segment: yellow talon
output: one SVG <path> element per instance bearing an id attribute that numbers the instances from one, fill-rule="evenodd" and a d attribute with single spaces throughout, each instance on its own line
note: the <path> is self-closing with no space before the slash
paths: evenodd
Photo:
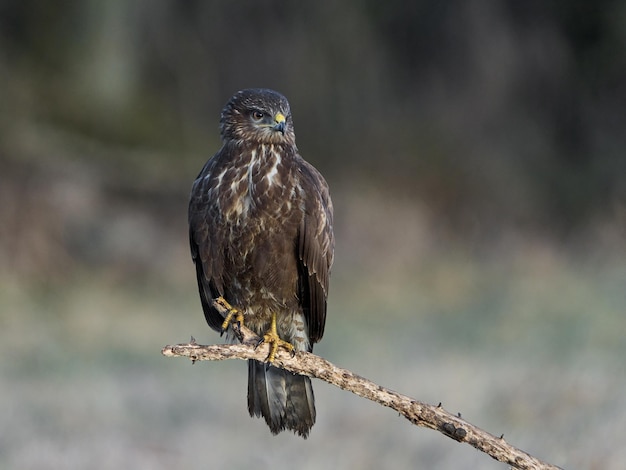
<path id="1" fill-rule="evenodd" d="M 217 303 L 228 311 L 228 313 L 225 318 L 221 326 L 222 333 L 225 332 L 231 323 L 235 323 L 239 326 L 242 326 L 244 323 L 244 317 L 243 313 L 239 310 L 231 306 L 224 298 L 220 296 L 219 298 L 215 299 L 216 303 Z M 234 322 L 232 321 L 234 317 Z"/>
<path id="2" fill-rule="evenodd" d="M 290 343 L 281 339 L 277 332 L 276 318 L 276 314 L 274 312 L 272 316 L 270 328 L 268 332 L 263 336 L 262 342 L 269 343 L 270 345 L 270 352 L 267 358 L 267 362 L 270 363 L 274 362 L 276 353 L 279 347 L 284 347 L 287 351 L 294 352 L 294 346 Z"/>

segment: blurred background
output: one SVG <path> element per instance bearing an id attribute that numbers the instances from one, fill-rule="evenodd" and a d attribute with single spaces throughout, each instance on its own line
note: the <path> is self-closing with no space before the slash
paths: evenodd
<path id="1" fill-rule="evenodd" d="M 300 152 L 328 178 L 334 202 L 337 243 L 325 337 L 314 351 L 333 362 L 419 400 L 438 404 L 542 459 L 567 468 L 618 469 L 626 459 L 623 434 L 626 429 L 626 7 L 625 1 L 335 1 L 29 1 L 1 0 L 0 11 L 0 468 L 45 469 L 181 468 L 185 466 L 244 468 L 396 468 L 507 468 L 483 454 L 426 429 L 414 427 L 391 411 L 315 380 L 318 421 L 307 441 L 285 433 L 273 438 L 263 422 L 247 417 L 245 363 L 197 363 L 161 357 L 160 347 L 196 337 L 201 344 L 221 341 L 204 322 L 188 247 L 186 214 L 189 189 L 202 164 L 220 148 L 218 122 L 221 108 L 236 90 L 247 87 L 272 87 L 290 98 Z"/>

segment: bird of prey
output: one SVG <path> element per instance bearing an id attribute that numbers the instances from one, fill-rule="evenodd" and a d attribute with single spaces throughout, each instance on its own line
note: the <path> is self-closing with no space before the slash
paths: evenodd
<path id="1" fill-rule="evenodd" d="M 316 420 L 314 397 L 310 379 L 271 365 L 278 346 L 294 351 L 312 351 L 313 345 L 322 338 L 325 323 L 330 270 L 334 253 L 333 210 L 327 183 L 319 172 L 298 154 L 289 102 L 280 93 L 267 89 L 245 89 L 233 95 L 222 111 L 220 123 L 222 147 L 203 167 L 192 187 L 188 216 L 191 253 L 196 269 L 200 298 L 206 320 L 215 331 L 232 333 L 231 316 L 236 311 L 237 321 L 243 323 L 271 345 L 267 363 L 250 360 L 248 364 L 248 409 L 251 416 L 263 416 L 273 435 L 287 429 L 305 438 Z M 216 299 L 233 308 L 226 319 L 211 304 Z"/>

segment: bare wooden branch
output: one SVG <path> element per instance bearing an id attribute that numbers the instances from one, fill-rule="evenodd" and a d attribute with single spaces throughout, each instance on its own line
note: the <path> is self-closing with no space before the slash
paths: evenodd
<path id="1" fill-rule="evenodd" d="M 338 387 L 395 410 L 416 425 L 433 429 L 459 442 L 464 442 L 489 455 L 494 459 L 508 464 L 516 469 L 549 470 L 557 470 L 559 467 L 546 463 L 511 445 L 502 437 L 497 437 L 446 411 L 440 404 L 436 406 L 424 403 L 381 386 L 346 369 L 340 368 L 320 357 L 310 353 L 299 352 L 294 355 L 286 351 L 279 350 L 276 355 L 274 365 L 298 374 L 318 378 Z M 194 361 L 212 361 L 233 359 L 265 361 L 269 353 L 269 344 L 259 344 L 260 338 L 250 330 L 242 326 L 237 328 L 237 334 L 242 344 L 199 345 L 192 339 L 190 343 L 164 346 L 162 354 L 169 357 L 178 356 L 187 357 Z"/>

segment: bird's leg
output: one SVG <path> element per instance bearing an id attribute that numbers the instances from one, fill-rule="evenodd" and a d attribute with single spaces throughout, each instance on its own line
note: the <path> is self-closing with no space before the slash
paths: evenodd
<path id="1" fill-rule="evenodd" d="M 281 339 L 277 332 L 276 314 L 272 313 L 270 328 L 263 337 L 259 344 L 264 342 L 270 344 L 270 352 L 267 358 L 267 362 L 270 363 L 274 362 L 276 353 L 279 347 L 283 346 L 282 347 L 291 352 L 294 353 L 294 346 L 290 343 Z"/>
<path id="2" fill-rule="evenodd" d="M 224 298 L 220 296 L 214 301 L 228 311 L 228 312 L 221 326 L 221 335 L 225 332 L 230 324 L 235 324 L 240 328 L 244 323 L 244 316 L 242 312 L 229 304 Z"/>

